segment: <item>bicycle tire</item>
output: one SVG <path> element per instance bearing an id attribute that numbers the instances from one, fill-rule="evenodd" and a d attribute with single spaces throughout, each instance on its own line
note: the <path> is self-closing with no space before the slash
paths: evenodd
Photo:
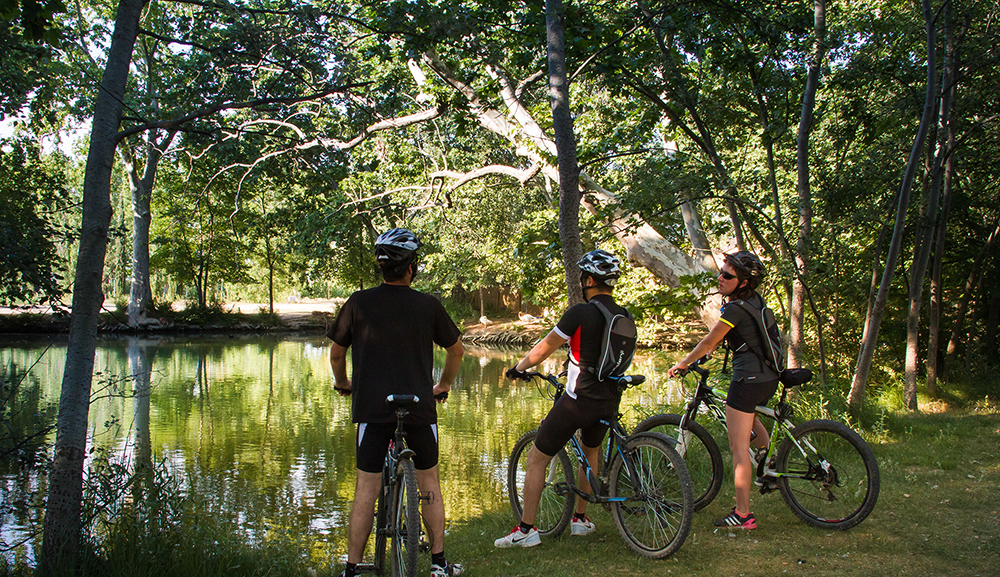
<path id="1" fill-rule="evenodd" d="M 414 464 L 409 458 L 403 458 L 398 462 L 393 500 L 392 549 L 392 577 L 415 577 L 421 525 L 418 488 Z"/>
<path id="2" fill-rule="evenodd" d="M 641 432 L 630 437 L 625 441 L 624 458 L 620 455 L 615 457 L 611 466 L 610 493 L 612 500 L 612 515 L 622 537 L 632 550 L 645 557 L 659 559 L 672 555 L 681 547 L 690 531 L 694 511 L 690 477 L 684 461 L 663 435 L 653 432 Z M 636 475 L 634 482 L 629 468 L 635 469 Z M 615 501 L 623 497 L 626 501 Z"/>
<path id="3" fill-rule="evenodd" d="M 564 449 L 560 450 L 550 461 L 545 473 L 545 483 L 543 487 L 534 525 L 541 536 L 558 536 L 566 529 L 572 517 L 575 495 L 569 488 L 574 481 L 572 462 Z M 538 430 L 533 430 L 522 435 L 512 451 L 508 464 L 508 491 L 510 503 L 516 519 L 520 522 L 523 511 L 523 486 L 526 469 L 527 456 L 537 436 Z"/>
<path id="4" fill-rule="evenodd" d="M 878 500 L 880 485 L 879 467 L 873 451 L 857 433 L 842 423 L 828 420 L 812 420 L 793 427 L 790 438 L 785 438 L 776 454 L 777 487 L 789 508 L 806 523 L 816 528 L 846 530 L 862 522 L 873 510 Z M 803 455 L 791 439 L 799 440 L 809 455 Z M 821 466 L 822 458 L 831 465 L 827 470 Z M 817 453 L 813 452 L 803 441 L 807 441 Z"/>
<path id="5" fill-rule="evenodd" d="M 656 414 L 642 421 L 633 431 L 633 435 L 640 432 L 656 432 L 661 433 L 677 441 L 674 448 L 685 461 L 691 478 L 692 490 L 694 497 L 694 511 L 700 510 L 712 502 L 721 489 L 725 472 L 723 459 L 719 446 L 707 429 L 693 420 L 688 422 L 684 431 L 680 430 L 681 415 L 671 414 Z"/>

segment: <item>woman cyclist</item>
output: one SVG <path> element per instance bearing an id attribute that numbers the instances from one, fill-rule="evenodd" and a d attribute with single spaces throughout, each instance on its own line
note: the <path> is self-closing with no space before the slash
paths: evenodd
<path id="1" fill-rule="evenodd" d="M 758 452 L 763 452 L 769 445 L 769 435 L 763 424 L 755 415 L 755 406 L 766 404 L 777 390 L 779 376 L 775 370 L 766 364 L 760 354 L 761 339 L 757 325 L 746 305 L 760 312 L 765 302 L 756 291 L 766 273 L 760 260 L 751 252 L 741 251 L 725 257 L 718 278 L 719 291 L 726 299 L 720 319 L 711 330 L 685 358 L 669 369 L 668 375 L 673 377 L 686 370 L 693 361 L 713 352 L 725 338 L 733 354 L 733 373 L 727 399 L 726 415 L 729 443 L 733 461 L 736 506 L 730 514 L 715 521 L 715 526 L 748 529 L 756 529 L 755 517 L 750 511 L 750 494 L 754 467 L 749 452 L 752 437 Z"/>

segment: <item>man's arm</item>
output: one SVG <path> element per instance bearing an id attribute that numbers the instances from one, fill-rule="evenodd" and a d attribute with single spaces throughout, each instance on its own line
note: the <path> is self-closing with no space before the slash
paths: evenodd
<path id="1" fill-rule="evenodd" d="M 335 342 L 331 345 L 330 356 L 330 363 L 333 371 L 335 382 L 334 388 L 342 395 L 346 396 L 351 394 L 352 386 L 352 381 L 347 377 L 346 364 L 346 358 L 347 348 L 340 345 Z"/>
<path id="2" fill-rule="evenodd" d="M 452 346 L 446 348 L 446 359 L 440 380 L 438 384 L 434 386 L 433 391 L 434 395 L 436 395 L 450 391 L 451 386 L 459 371 L 462 358 L 464 354 L 464 348 L 459 338 Z"/>

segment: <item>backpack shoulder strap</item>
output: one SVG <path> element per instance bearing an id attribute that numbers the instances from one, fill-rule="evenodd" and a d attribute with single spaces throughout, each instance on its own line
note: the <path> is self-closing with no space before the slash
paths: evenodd
<path id="1" fill-rule="evenodd" d="M 761 345 L 765 350 L 766 354 L 763 354 L 754 347 L 747 347 L 772 370 L 777 373 L 781 372 L 777 365 L 777 361 L 770 355 L 770 346 L 762 346 L 766 343 L 770 343 L 770 338 L 764 325 L 762 317 L 763 312 L 763 308 L 759 309 L 743 300 L 736 300 L 731 302 L 736 304 L 745 310 L 754 321 L 757 330 Z"/>

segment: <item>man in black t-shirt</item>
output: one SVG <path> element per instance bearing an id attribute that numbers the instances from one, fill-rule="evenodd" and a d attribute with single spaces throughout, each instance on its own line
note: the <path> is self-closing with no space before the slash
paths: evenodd
<path id="1" fill-rule="evenodd" d="M 418 269 L 416 251 L 420 245 L 413 233 L 404 229 L 393 229 L 378 237 L 375 251 L 385 282 L 380 286 L 354 293 L 342 307 L 327 334 L 333 341 L 330 356 L 336 388 L 342 395 L 352 395 L 352 421 L 357 424 L 357 483 L 350 519 L 347 566 L 341 577 L 353 577 L 372 528 L 375 504 L 381 484 L 381 472 L 387 448 L 396 427 L 395 412 L 384 402 L 389 394 L 413 394 L 420 398 L 419 404 L 410 409 L 405 425 L 408 447 L 416 452 L 413 458 L 422 502 L 422 515 L 428 527 L 432 558 L 431 577 L 459 576 L 463 569 L 461 565 L 447 563 L 444 554 L 444 509 L 438 473 L 438 440 L 435 396 L 448 392 L 458 372 L 463 354 L 459 331 L 439 301 L 410 287 Z M 438 383 L 433 383 L 433 348 L 435 343 L 446 350 L 445 365 Z M 352 350 L 352 378 L 347 378 L 346 361 L 348 347 Z"/>
<path id="2" fill-rule="evenodd" d="M 541 341 L 514 367 L 507 371 L 507 379 L 522 378 L 523 372 L 540 363 L 568 341 L 570 348 L 566 390 L 541 423 L 535 443 L 529 451 L 524 484 L 524 499 L 521 523 L 506 536 L 495 540 L 495 547 L 530 547 L 540 544 L 539 534 L 533 525 L 544 482 L 545 466 L 580 428 L 584 453 L 591 463 L 597 463 L 599 448 L 608 429 L 600 420 L 613 420 L 617 415 L 621 394 L 610 380 L 600 381 L 593 370 L 600 356 L 606 321 L 598 307 L 588 304 L 593 300 L 599 301 L 613 314 L 628 314 L 614 302 L 612 291 L 620 274 L 619 259 L 603 250 L 595 250 L 586 254 L 579 262 L 583 295 L 588 303 L 575 305 L 566 311 L 553 330 Z M 571 535 L 586 535 L 594 531 L 594 526 L 585 515 L 587 501 L 578 496 L 571 528 Z M 589 492 L 590 486 L 582 466 L 578 474 L 578 487 Z"/>

